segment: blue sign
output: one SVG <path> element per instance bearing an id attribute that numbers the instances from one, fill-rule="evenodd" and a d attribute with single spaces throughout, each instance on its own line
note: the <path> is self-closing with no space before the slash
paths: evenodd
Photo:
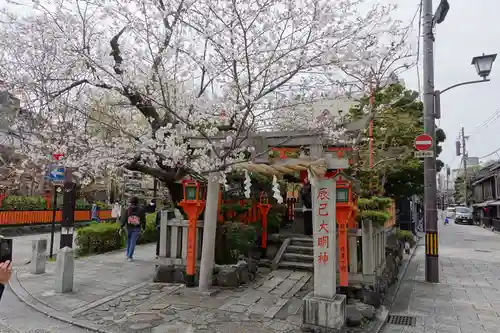
<path id="1" fill-rule="evenodd" d="M 47 172 L 46 178 L 51 180 L 54 181 L 64 181 L 65 174 L 65 170 L 64 166 L 59 166 L 54 164 L 50 164 L 48 169 Z"/>

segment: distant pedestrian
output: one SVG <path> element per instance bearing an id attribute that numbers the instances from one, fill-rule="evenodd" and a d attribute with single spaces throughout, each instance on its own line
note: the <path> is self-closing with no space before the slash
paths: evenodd
<path id="1" fill-rule="evenodd" d="M 99 213 L 99 207 L 95 202 L 92 204 L 91 211 L 91 221 L 94 222 L 100 222 Z"/>
<path id="2" fill-rule="evenodd" d="M 140 236 L 141 232 L 145 229 L 146 223 L 145 211 L 139 207 L 139 201 L 137 197 L 132 197 L 130 200 L 130 204 L 125 213 L 121 217 L 121 227 L 120 231 L 125 227 L 127 231 L 127 239 L 126 254 L 128 261 L 132 261 L 137 241 Z"/>
<path id="3" fill-rule="evenodd" d="M 112 217 L 116 219 L 118 223 L 120 220 L 121 212 L 122 208 L 119 202 L 117 200 L 113 205 L 111 215 L 112 213 Z"/>
<path id="4" fill-rule="evenodd" d="M 156 199 L 152 199 L 144 208 L 145 213 L 154 213 L 156 209 Z"/>

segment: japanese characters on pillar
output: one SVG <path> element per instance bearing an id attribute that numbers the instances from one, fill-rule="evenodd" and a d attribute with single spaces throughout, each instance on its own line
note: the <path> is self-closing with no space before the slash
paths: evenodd
<path id="1" fill-rule="evenodd" d="M 313 202 L 314 258 L 314 296 L 330 298 L 335 297 L 336 289 L 336 228 L 335 217 L 336 213 L 335 202 L 336 195 L 335 190 L 335 180 L 330 179 L 320 178 L 314 182 Z"/>

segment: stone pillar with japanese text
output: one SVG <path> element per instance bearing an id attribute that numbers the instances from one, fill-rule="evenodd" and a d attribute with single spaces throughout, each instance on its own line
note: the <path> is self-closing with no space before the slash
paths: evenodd
<path id="1" fill-rule="evenodd" d="M 314 291 L 304 297 L 303 302 L 304 309 L 302 327 L 306 329 L 312 329 L 318 332 L 332 332 L 332 330 L 339 330 L 344 326 L 345 320 L 345 315 L 346 299 L 345 295 L 336 294 L 337 262 L 336 221 L 336 183 L 334 179 L 319 177 L 312 181 L 313 236 L 314 252 Z"/>
<path id="2" fill-rule="evenodd" d="M 319 279 L 314 279 L 314 296 L 332 298 L 336 292 L 337 245 L 336 242 L 336 192 L 335 181 L 331 179 L 322 179 L 316 181 L 312 189 L 313 225 L 314 263 L 314 274 L 323 278 Z"/>

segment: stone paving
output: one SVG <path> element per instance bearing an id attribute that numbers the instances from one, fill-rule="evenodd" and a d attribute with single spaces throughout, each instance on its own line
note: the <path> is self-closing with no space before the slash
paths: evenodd
<path id="1" fill-rule="evenodd" d="M 311 273 L 278 270 L 269 273 L 251 285 L 237 290 L 222 290 L 212 295 L 202 296 L 194 290 L 186 288 L 182 285 L 149 283 L 138 285 L 137 289 L 130 290 L 125 294 L 112 299 L 98 302 L 72 312 L 73 317 L 83 319 L 97 324 L 108 332 L 141 332 L 146 331 L 167 333 L 174 332 L 234 332 L 240 328 L 246 327 L 244 332 L 300 332 L 303 291 L 311 277 Z"/>
<path id="2" fill-rule="evenodd" d="M 127 262 L 122 251 L 77 259 L 75 266 L 74 291 L 66 294 L 55 293 L 55 263 L 48 263 L 45 274 L 37 275 L 29 274 L 27 266 L 20 267 L 16 275 L 17 286 L 35 302 L 80 323 L 88 323 L 91 328 L 107 332 L 197 332 L 201 333 L 218 332 L 286 332 L 291 333 L 300 332 L 302 309 L 302 299 L 312 288 L 311 273 L 282 270 L 272 271 L 260 268 L 257 279 L 250 284 L 236 289 L 219 290 L 211 295 L 200 295 L 196 290 L 177 284 L 159 284 L 151 282 L 154 272 L 154 245 L 142 245 L 137 248 L 135 262 Z"/>
<path id="3" fill-rule="evenodd" d="M 124 253 L 120 251 L 77 259 L 75 263 L 74 292 L 62 295 L 55 292 L 55 262 L 47 262 L 46 274 L 34 275 L 28 272 L 28 267 L 24 266 L 18 271 L 17 276 L 23 288 L 39 301 L 56 310 L 67 313 L 107 297 L 111 297 L 117 293 L 145 281 L 152 281 L 154 270 L 155 245 L 149 244 L 136 247 L 135 262 L 127 262 Z"/>
<path id="4" fill-rule="evenodd" d="M 395 303 L 391 310 L 391 314 L 407 315 L 416 317 L 416 325 L 412 327 L 388 324 L 382 333 L 500 333 L 500 235 L 475 226 L 450 225 L 446 226 L 440 224 L 440 245 L 439 249 L 440 259 L 440 283 L 436 284 L 425 283 L 425 251 L 423 246 L 419 247 L 402 284 Z"/>

